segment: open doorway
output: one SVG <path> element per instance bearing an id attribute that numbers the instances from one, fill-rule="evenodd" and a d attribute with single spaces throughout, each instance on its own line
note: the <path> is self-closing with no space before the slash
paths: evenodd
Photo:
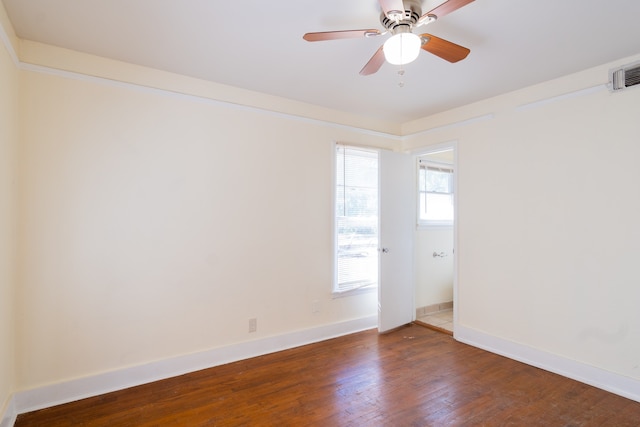
<path id="1" fill-rule="evenodd" d="M 417 222 L 415 241 L 415 292 L 416 322 L 432 328 L 452 335 L 454 326 L 454 242 L 455 152 L 454 145 L 446 145 L 430 151 L 426 151 L 417 156 L 418 203 Z"/>

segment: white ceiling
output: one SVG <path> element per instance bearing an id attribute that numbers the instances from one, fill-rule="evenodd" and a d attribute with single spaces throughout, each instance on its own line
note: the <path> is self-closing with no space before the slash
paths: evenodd
<path id="1" fill-rule="evenodd" d="M 423 51 L 415 62 L 405 66 L 404 87 L 399 86 L 398 68 L 385 63 L 377 74 L 365 77 L 359 75 L 359 71 L 388 36 L 310 43 L 301 39 L 304 32 L 374 28 L 382 29 L 379 20 L 380 9 L 377 0 L 248 0 L 241 1 L 193 0 L 2 0 L 19 37 L 31 40 L 283 97 L 347 112 L 401 123 L 636 54 L 640 52 L 640 0 L 477 0 L 417 32 L 428 32 L 469 48 L 472 52 L 465 60 L 452 64 Z M 428 11 L 443 0 L 424 0 L 423 11 Z"/>

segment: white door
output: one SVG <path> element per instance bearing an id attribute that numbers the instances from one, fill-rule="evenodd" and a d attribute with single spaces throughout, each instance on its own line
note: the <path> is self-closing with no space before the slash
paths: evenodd
<path id="1" fill-rule="evenodd" d="M 381 334 L 413 321 L 414 317 L 413 246 L 415 223 L 415 165 L 411 155 L 381 150 L 379 159 L 380 183 L 380 257 L 380 262 L 378 306 L 378 329 Z"/>

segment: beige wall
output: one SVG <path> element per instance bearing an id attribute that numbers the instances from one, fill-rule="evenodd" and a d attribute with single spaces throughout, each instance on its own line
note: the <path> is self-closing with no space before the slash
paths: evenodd
<path id="1" fill-rule="evenodd" d="M 21 187 L 23 217 L 21 267 L 23 278 L 18 295 L 21 315 L 18 329 L 20 362 L 18 368 L 20 388 L 30 388 L 277 334 L 375 315 L 376 293 L 332 299 L 332 154 L 334 141 L 389 146 L 394 142 L 385 138 L 172 94 L 31 72 L 23 72 L 23 181 Z M 258 334 L 248 334 L 248 318 L 258 318 Z M 321 312 L 312 313 L 315 300 Z"/>
<path id="2" fill-rule="evenodd" d="M 17 165 L 18 157 L 17 153 L 18 145 L 18 99 L 19 76 L 17 68 L 4 45 L 0 42 L 0 229 L 0 421 L 5 406 L 16 385 L 15 378 L 15 346 L 14 297 L 17 280 L 16 271 L 16 259 L 17 237 L 16 231 L 17 211 L 17 182 L 18 176 Z"/>
<path id="3" fill-rule="evenodd" d="M 415 132 L 426 126 L 436 127 L 431 133 L 417 134 L 406 141 L 406 149 L 453 140 L 458 140 L 458 281 L 458 319 L 461 326 L 636 379 L 640 379 L 640 311 L 637 306 L 640 299 L 638 260 L 640 253 L 640 169 L 637 164 L 640 157 L 640 88 L 612 94 L 602 87 L 607 81 L 609 67 L 640 59 L 636 57 L 623 60 L 406 125 L 405 132 Z M 484 119 L 438 130 L 438 126 L 474 118 Z M 546 99 L 550 100 L 518 109 L 527 103 Z M 559 96 L 573 92 L 574 96 Z"/>

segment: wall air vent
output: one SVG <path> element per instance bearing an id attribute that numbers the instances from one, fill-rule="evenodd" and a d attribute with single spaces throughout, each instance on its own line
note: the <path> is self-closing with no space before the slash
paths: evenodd
<path id="1" fill-rule="evenodd" d="M 610 82 L 609 86 L 611 91 L 619 91 L 633 86 L 640 85 L 640 62 L 630 64 L 610 71 Z"/>

